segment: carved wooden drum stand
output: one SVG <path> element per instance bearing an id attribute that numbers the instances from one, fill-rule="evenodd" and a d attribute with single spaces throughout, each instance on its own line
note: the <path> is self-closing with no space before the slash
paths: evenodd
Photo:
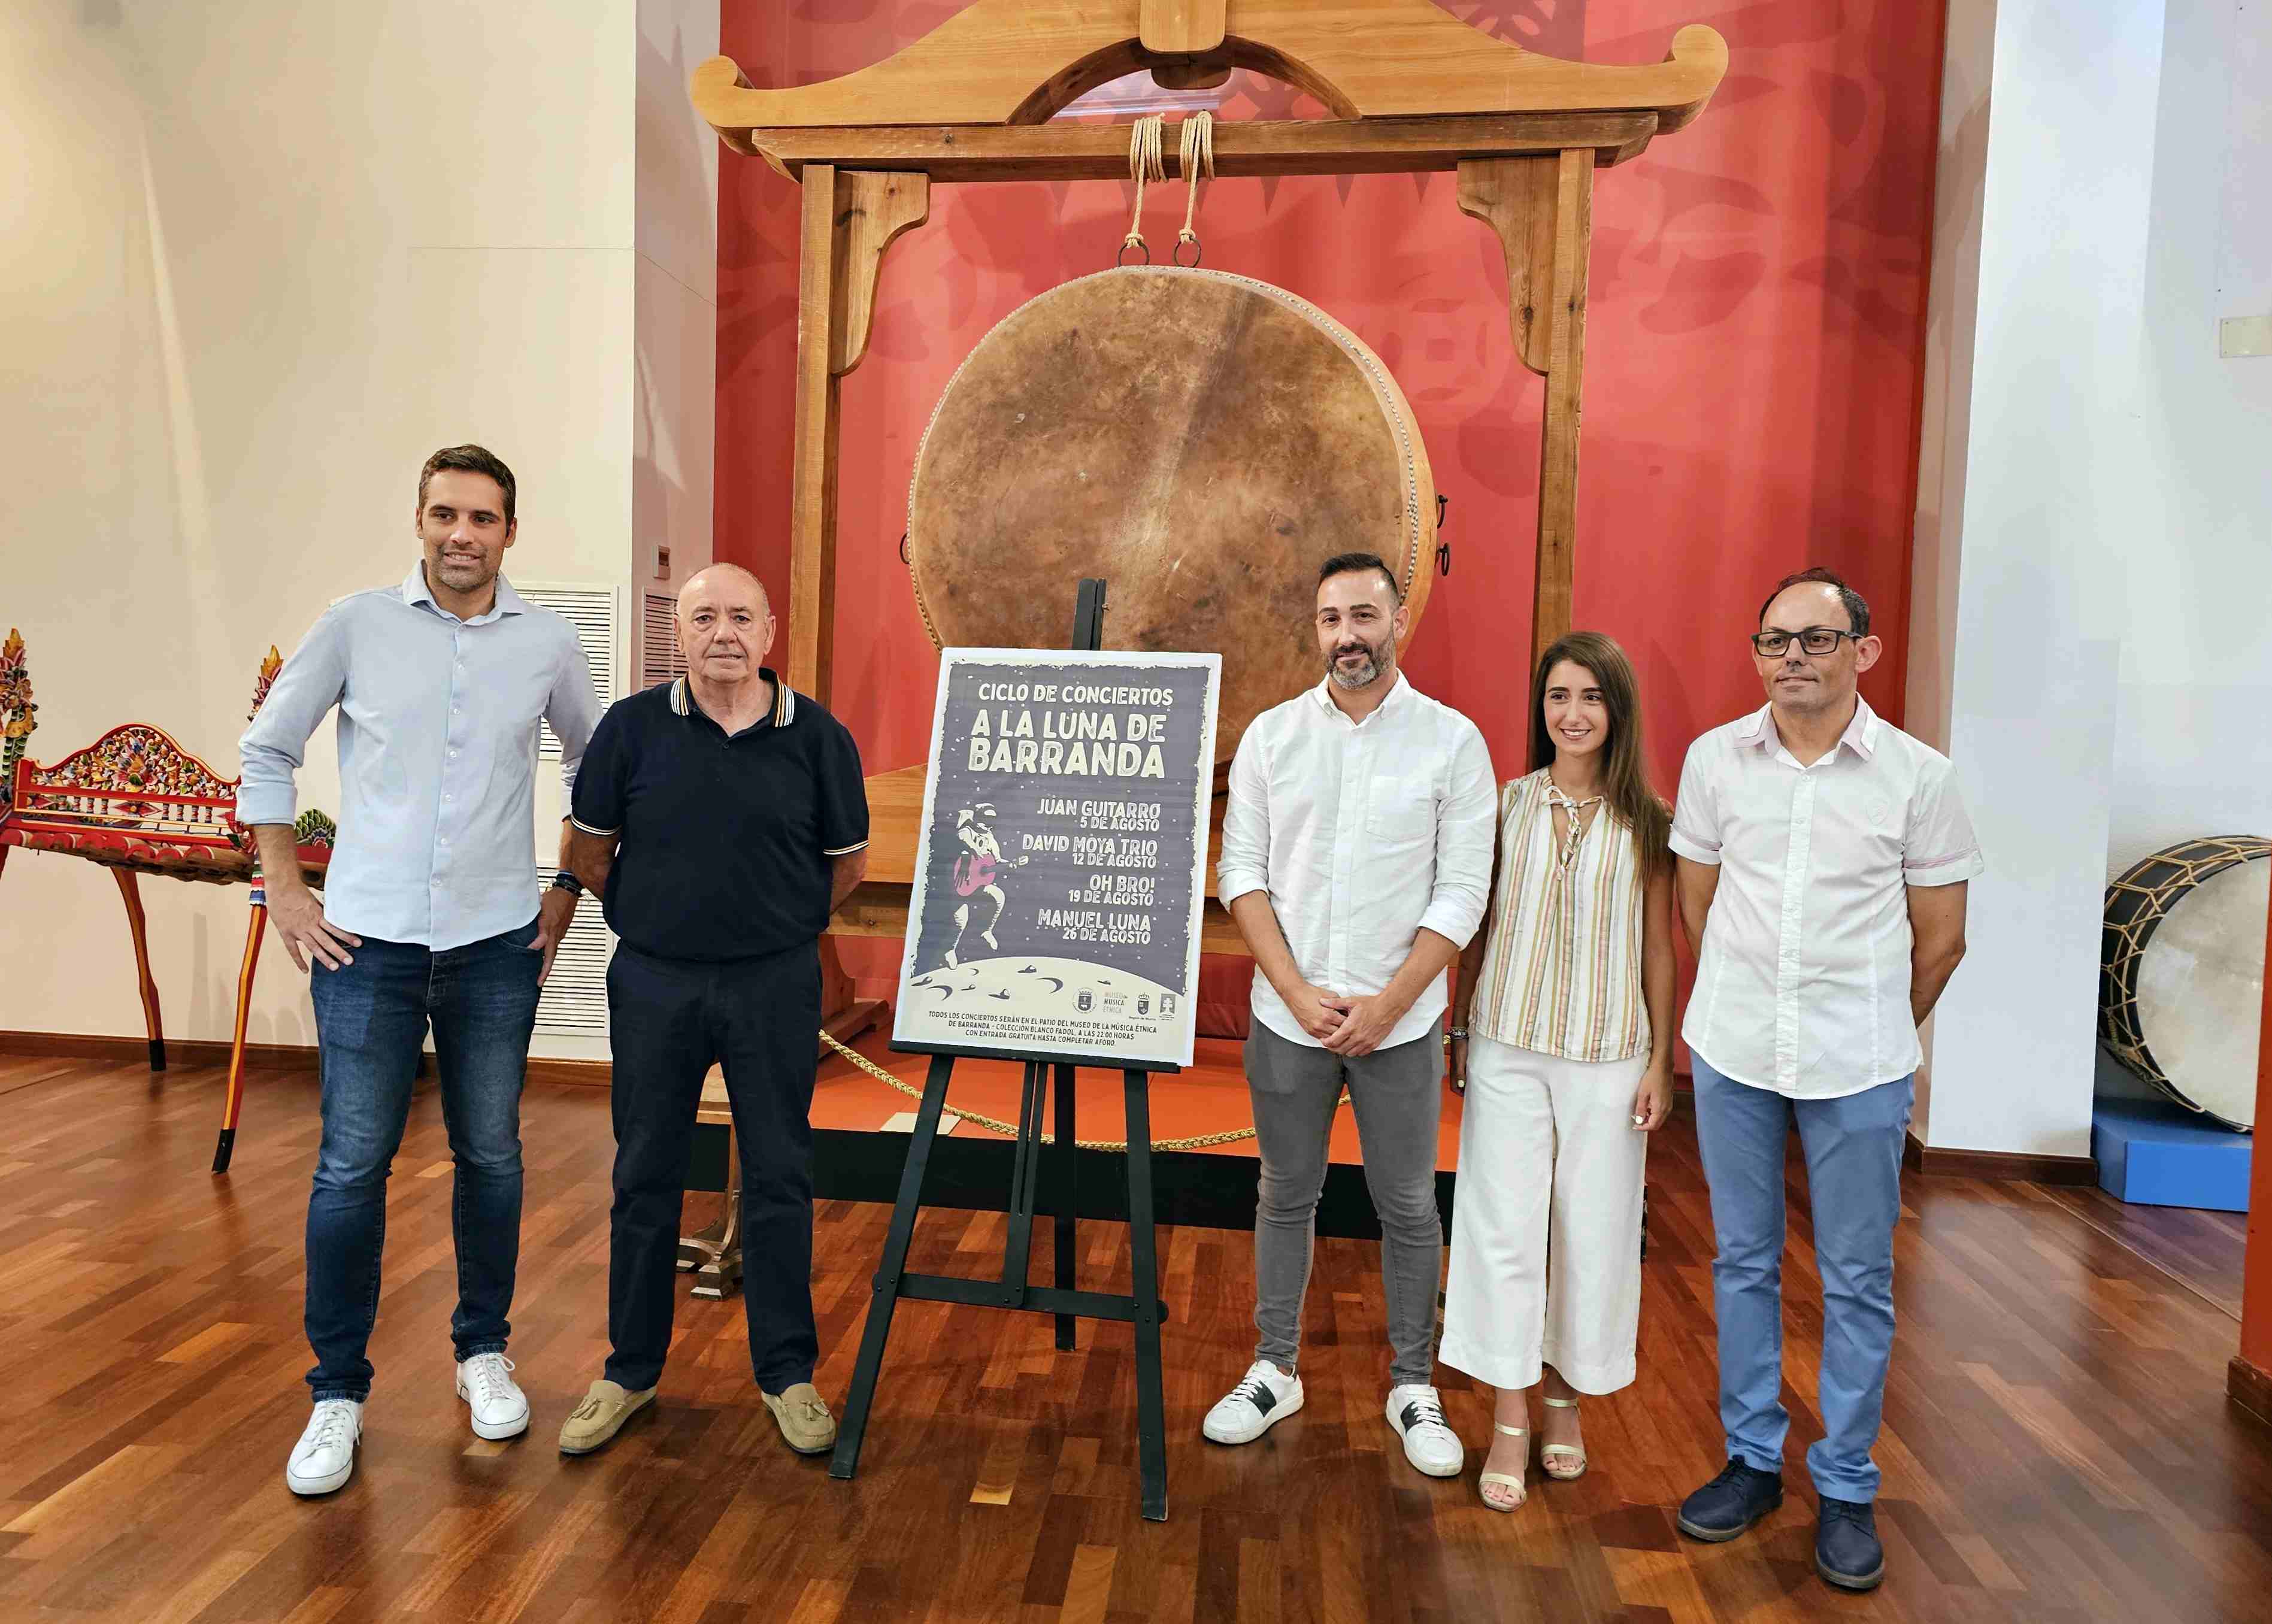
<path id="1" fill-rule="evenodd" d="M 1218 757 L 1227 761 L 1254 716 L 1317 681 L 1321 669 L 1310 625 L 1319 565 L 1340 552 L 1377 552 L 1387 561 L 1416 623 L 1431 580 L 1436 491 L 1412 410 L 1380 360 L 1355 335 L 1304 300 L 1258 281 L 1208 270 L 1131 266 L 1085 277 L 1040 295 L 997 325 L 952 378 L 918 452 L 909 502 L 908 553 L 917 601 L 933 642 L 942 647 L 1049 647 L 1062 641 L 1072 584 L 1091 575 L 1111 583 L 1107 647 L 1142 650 L 1220 649 L 1224 660 Z"/>
<path id="2" fill-rule="evenodd" d="M 1211 174 L 1230 177 L 1456 171 L 1455 206 L 1487 225 L 1503 250 L 1513 353 L 1543 381 L 1532 646 L 1540 650 L 1570 626 L 1591 207 L 1596 173 L 1628 161 L 1701 114 L 1727 69 L 1727 45 L 1709 26 L 1681 28 L 1661 63 L 1619 66 L 1558 61 L 1493 37 L 1425 0 L 1084 0 L 1040 9 L 1016 0 L 975 0 L 921 40 L 856 73 L 792 89 L 759 89 L 725 56 L 697 68 L 691 90 L 695 106 L 734 151 L 760 157 L 801 189 L 795 445 L 788 528 L 791 563 L 781 653 L 790 683 L 827 702 L 833 680 L 841 383 L 866 357 L 886 250 L 928 218 L 933 184 L 1121 179 L 1130 175 L 1128 128 L 1053 117 L 1092 86 L 1144 70 L 1167 86 L 1188 88 L 1220 85 L 1237 67 L 1300 86 L 1327 109 L 1323 120 L 1223 122 L 1214 129 Z M 903 936 L 924 779 L 919 765 L 871 775 L 869 876 L 835 916 L 836 934 Z M 826 950 L 825 1021 L 840 1038 L 875 1019 Z M 1113 637 L 1134 642 L 1137 581 L 1110 568 Z M 1243 950 L 1226 914 L 1210 899 L 1202 932 L 1209 951 Z M 944 609 L 928 581 L 934 539 L 926 534 L 917 581 L 935 615 Z M 1192 179 L 1176 142 L 1161 153 L 1163 176 Z"/>

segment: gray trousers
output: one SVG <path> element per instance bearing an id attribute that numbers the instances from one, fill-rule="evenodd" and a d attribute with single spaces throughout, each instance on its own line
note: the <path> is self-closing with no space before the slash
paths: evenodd
<path id="1" fill-rule="evenodd" d="M 1315 1215 L 1327 1171 L 1329 1139 L 1340 1091 L 1348 1086 L 1357 1124 L 1368 1188 L 1382 1228 L 1381 1255 L 1393 1385 L 1430 1383 L 1444 1234 L 1434 1193 L 1444 1061 L 1439 1027 L 1424 1037 L 1353 1059 L 1292 1042 L 1256 1021 L 1245 1046 L 1245 1059 L 1260 1164 L 1255 1240 L 1257 1356 L 1290 1370 L 1297 1365 L 1302 1308 L 1311 1269 Z"/>

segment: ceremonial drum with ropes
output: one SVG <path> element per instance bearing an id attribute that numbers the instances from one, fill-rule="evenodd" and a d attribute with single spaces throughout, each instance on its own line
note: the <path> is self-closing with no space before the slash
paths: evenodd
<path id="1" fill-rule="evenodd" d="M 1431 580 L 1436 491 L 1414 414 L 1386 368 L 1360 340 L 1311 304 L 1275 287 L 1233 274 L 1163 266 L 1113 269 L 1054 288 L 1013 312 L 984 338 L 951 379 L 919 448 L 909 499 L 908 558 L 926 630 L 938 647 L 1062 647 L 1079 578 L 1109 581 L 1108 648 L 1222 654 L 1218 758 L 1227 760 L 1254 716 L 1319 680 L 1324 670 L 1312 626 L 1318 566 L 1338 552 L 1372 551 L 1388 562 L 1416 622 Z"/>
<path id="2" fill-rule="evenodd" d="M 2137 863 L 2110 884 L 2106 893 L 2099 1036 L 2109 1054 L 2186 1108 L 2235 1131 L 2252 1132 L 2255 1111 L 2257 1054 L 2265 965 L 2264 948 L 2272 841 L 2226 835 L 2175 844 Z"/>

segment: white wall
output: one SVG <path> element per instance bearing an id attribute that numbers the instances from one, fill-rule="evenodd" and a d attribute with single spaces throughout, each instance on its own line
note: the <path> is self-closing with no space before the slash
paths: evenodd
<path id="1" fill-rule="evenodd" d="M 2206 834 L 2272 834 L 2272 358 L 2220 359 L 2218 316 L 2272 313 L 2272 3 L 2261 0 L 2170 0 L 2154 150 L 2153 205 L 2141 335 L 2140 460 L 2154 481 L 2144 493 L 2155 520 L 2131 544 L 2115 547 L 2105 613 L 2125 627 L 2110 872 L 2171 842 Z"/>
<path id="2" fill-rule="evenodd" d="M 2222 123 L 2225 138 L 2222 155 L 2216 314 L 2221 318 L 2262 318 L 2272 314 L 2272 97 L 2264 87 L 2272 85 L 2272 4 L 2264 0 L 2227 0 L 2227 4 L 2174 7 L 2171 49 L 2202 69 L 2204 102 L 2170 109 L 2182 121 L 2190 112 Z M 2272 385 L 2261 380 L 2258 368 L 2245 375 L 2253 395 L 2260 403 Z"/>
<path id="3" fill-rule="evenodd" d="M 404 0 L 381 8 L 250 0 L 224 7 L 19 0 L 0 14 L 0 100 L 22 145 L 0 168 L 0 483 L 6 494 L 0 624 L 23 629 L 41 713 L 30 753 L 49 760 L 126 719 L 159 723 L 228 775 L 258 659 L 273 642 L 288 651 L 330 599 L 404 575 L 417 558 L 410 522 L 418 464 L 437 445 L 478 439 L 515 467 L 521 529 L 507 570 L 520 580 L 622 584 L 632 579 L 637 536 L 669 533 L 706 558 L 712 385 L 699 314 L 640 292 L 654 266 L 708 262 L 715 168 L 667 108 L 649 105 L 647 55 L 714 49 L 716 2 Z M 0 879 L 0 1029 L 138 1035 L 142 1022 L 115 888 L 92 864 L 19 851 Z M 227 1039 L 245 918 L 245 890 L 145 880 L 153 959 L 170 1037 Z M 272 941 L 249 1033 L 256 1042 L 312 1043 L 304 983 Z M 330 729 L 312 741 L 301 804 L 337 809 Z M 540 826 L 558 816 L 557 784 L 539 797 Z"/>
<path id="4" fill-rule="evenodd" d="M 2107 577 L 2127 625 L 2119 692 L 2109 875 L 2171 842 L 2207 834 L 2272 834 L 2272 358 L 2220 359 L 2218 318 L 2272 313 L 2272 4 L 2257 0 L 2169 0 L 2156 146 L 2153 214 L 2141 337 L 2141 430 L 2165 524 L 2149 544 L 2118 549 Z M 2154 1092 L 2103 1054 L 2098 1057 L 2099 1092 L 2145 1096 Z"/>
<path id="5" fill-rule="evenodd" d="M 2218 266 L 2232 237 L 2227 166 L 2264 85 L 2238 71 L 2245 12 L 2230 0 L 2115 0 L 2082 9 L 2049 0 L 1952 4 L 1933 281 L 1927 440 L 1920 487 L 1910 697 L 1913 723 L 1952 753 L 1989 856 L 1990 873 L 1974 887 L 1970 956 L 1949 990 L 1932 1035 L 1930 1103 L 1918 1130 L 1932 1146 L 2075 1155 L 2088 1152 L 2102 889 L 2109 873 L 2161 844 L 2194 834 L 2272 831 L 2272 638 L 2264 626 L 2266 551 L 2272 520 L 2272 363 L 2217 359 Z"/>
<path id="6" fill-rule="evenodd" d="M 693 112 L 687 89 L 692 69 L 719 50 L 719 0 L 638 0 L 636 24 L 636 167 L 634 308 L 637 341 L 633 381 L 633 581 L 642 590 L 669 591 L 711 560 L 717 316 L 716 198 L 721 146 L 713 131 Z M 657 543 L 669 543 L 671 568 L 664 573 L 656 567 Z"/>

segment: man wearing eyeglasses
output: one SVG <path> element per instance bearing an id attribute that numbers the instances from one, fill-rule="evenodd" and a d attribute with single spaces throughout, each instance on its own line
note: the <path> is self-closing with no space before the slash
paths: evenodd
<path id="1" fill-rule="evenodd" d="M 1678 857 L 1679 907 L 1700 965 L 1682 1035 L 1693 1053 L 1698 1134 L 1710 1193 L 1717 1253 L 1714 1266 L 1726 1469 L 1683 1502 L 1677 1525 L 1699 1540 L 1731 1540 L 1780 1505 L 1787 1412 L 1780 1401 L 1784 1145 L 1795 1122 L 1806 1161 L 1825 1319 L 1818 1400 L 1824 1433 L 1806 1455 L 1820 1501 L 1815 1565 L 1827 1583 L 1850 1590 L 1875 1588 L 1884 1569 L 1872 1512 L 1880 1477 L 1872 1460 L 1893 1337 L 1892 1241 L 1922 1024 L 1962 955 L 1967 887 L 1984 863 L 1946 758 L 1877 716 L 1856 689 L 1882 653 L 1865 600 L 1829 570 L 1812 569 L 1782 580 L 1762 608 L 1752 652 L 1769 703 L 1695 741 L 1684 766 L 1670 842 Z"/>

